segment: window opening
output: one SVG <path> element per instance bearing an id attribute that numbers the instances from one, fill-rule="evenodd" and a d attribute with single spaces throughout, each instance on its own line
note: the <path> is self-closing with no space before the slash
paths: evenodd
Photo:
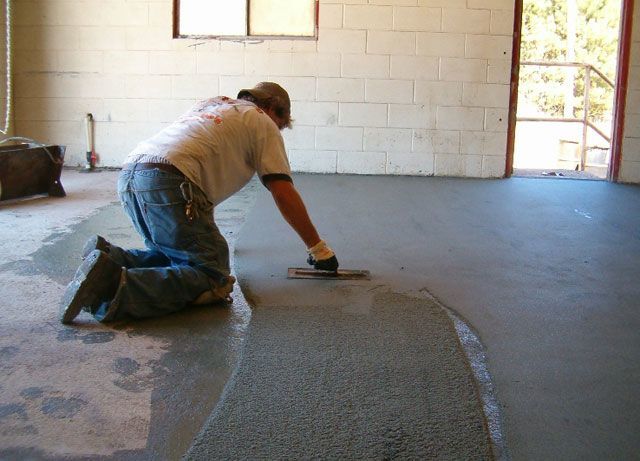
<path id="1" fill-rule="evenodd" d="M 315 38 L 317 34 L 317 0 L 255 0 L 174 0 L 174 38 L 202 37 L 217 38 L 230 38 L 234 39 L 250 37 L 255 38 Z"/>

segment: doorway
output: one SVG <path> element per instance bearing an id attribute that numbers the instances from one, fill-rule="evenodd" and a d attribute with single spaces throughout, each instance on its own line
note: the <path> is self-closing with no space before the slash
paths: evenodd
<path id="1" fill-rule="evenodd" d="M 620 145 L 628 69 L 632 0 L 516 0 L 516 9 L 509 123 L 509 136 L 506 175 L 616 180 L 620 154 Z"/>

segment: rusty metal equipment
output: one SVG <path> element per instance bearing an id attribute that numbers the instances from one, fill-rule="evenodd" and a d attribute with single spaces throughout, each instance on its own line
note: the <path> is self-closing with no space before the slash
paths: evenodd
<path id="1" fill-rule="evenodd" d="M 29 143 L 22 143 L 14 145 L 0 146 L 0 201 L 8 200 L 42 194 L 57 197 L 64 197 L 66 194 L 60 180 L 64 160 L 65 146 L 53 145 L 40 145 Z"/>

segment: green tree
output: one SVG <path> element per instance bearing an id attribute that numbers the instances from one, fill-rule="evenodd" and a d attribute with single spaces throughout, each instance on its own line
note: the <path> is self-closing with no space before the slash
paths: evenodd
<path id="1" fill-rule="evenodd" d="M 566 62 L 571 54 L 568 48 L 567 23 L 568 1 L 576 2 L 578 9 L 575 43 L 575 61 L 594 65 L 611 80 L 615 79 L 617 48 L 619 35 L 620 0 L 525 0 L 523 14 L 521 59 L 525 61 Z M 567 74 L 566 69 L 558 68 L 522 66 L 521 70 L 520 91 L 521 98 L 520 104 L 529 106 L 534 105 L 539 111 L 551 116 L 561 117 L 564 113 L 565 101 L 564 88 Z M 592 72 L 590 114 L 591 119 L 606 119 L 611 112 L 613 103 L 613 90 L 596 74 Z M 584 70 L 576 71 L 572 105 L 574 117 L 581 117 L 583 112 Z"/>

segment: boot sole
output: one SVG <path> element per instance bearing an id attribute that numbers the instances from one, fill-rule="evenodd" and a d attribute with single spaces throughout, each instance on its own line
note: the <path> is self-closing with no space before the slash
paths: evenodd
<path id="1" fill-rule="evenodd" d="M 90 238 L 85 244 L 82 251 L 82 259 L 86 259 L 89 254 L 96 249 L 108 253 L 109 243 L 105 238 L 99 235 L 95 235 Z"/>
<path id="2" fill-rule="evenodd" d="M 66 289 L 61 302 L 61 310 L 60 319 L 63 324 L 71 323 L 85 306 L 90 307 L 94 305 L 98 300 L 95 289 L 102 284 L 110 282 L 105 278 L 113 277 L 113 271 L 120 268 L 112 262 L 106 254 L 98 250 L 94 250 L 88 254 L 83 262 L 76 272 L 73 280 L 69 284 Z"/>

